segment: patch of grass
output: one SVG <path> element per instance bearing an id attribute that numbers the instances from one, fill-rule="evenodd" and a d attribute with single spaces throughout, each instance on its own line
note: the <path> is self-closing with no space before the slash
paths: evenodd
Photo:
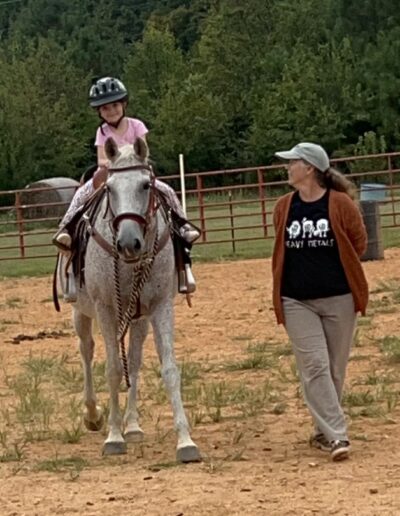
<path id="1" fill-rule="evenodd" d="M 171 461 L 172 462 L 161 463 L 157 463 L 149 465 L 147 469 L 151 470 L 149 471 L 157 472 L 161 470 L 171 469 L 172 468 L 180 466 L 181 465 L 177 462 Z"/>
<path id="2" fill-rule="evenodd" d="M 258 370 L 259 369 L 267 369 L 271 367 L 272 363 L 271 359 L 267 356 L 263 354 L 259 353 L 255 353 L 242 360 L 236 362 L 232 362 L 226 365 L 225 368 L 228 371 L 250 370 L 254 369 Z"/>
<path id="3" fill-rule="evenodd" d="M 392 305 L 392 301 L 390 296 L 385 295 L 380 297 L 374 298 L 369 301 L 369 309 L 374 311 L 377 312 L 381 312 L 381 311 L 386 309 L 393 308 Z"/>
<path id="4" fill-rule="evenodd" d="M 18 462 L 23 460 L 25 456 L 26 441 L 17 440 L 11 443 L 8 442 L 8 432 L 4 430 L 0 430 L 0 443 L 2 451 L 0 454 L 0 463 L 13 462 Z"/>
<path id="5" fill-rule="evenodd" d="M 363 327 L 367 327 L 371 326 L 372 322 L 372 318 L 368 316 L 360 316 L 357 321 L 357 325 Z"/>
<path id="6" fill-rule="evenodd" d="M 56 359 L 48 357 L 41 355 L 38 357 L 34 356 L 31 351 L 27 360 L 23 361 L 22 364 L 29 375 L 31 374 L 34 378 L 38 378 L 51 374 L 55 367 L 57 363 Z"/>
<path id="7" fill-rule="evenodd" d="M 201 367 L 198 363 L 187 361 L 182 361 L 179 367 L 181 378 L 181 382 L 182 388 L 189 386 L 196 380 L 200 378 L 201 374 Z"/>
<path id="8" fill-rule="evenodd" d="M 400 363 L 400 338 L 396 336 L 385 336 L 381 341 L 380 347 L 386 359 L 390 363 Z"/>
<path id="9" fill-rule="evenodd" d="M 372 289 L 370 293 L 373 294 L 383 293 L 396 291 L 399 287 L 399 281 L 397 280 L 385 280 L 383 281 L 379 281 L 374 289 Z"/>
<path id="10" fill-rule="evenodd" d="M 367 373 L 365 377 L 361 378 L 359 384 L 370 385 L 376 385 L 374 386 L 385 384 L 395 383 L 398 380 L 390 373 L 379 371 L 380 372 L 374 371 L 370 373 Z"/>
<path id="11" fill-rule="evenodd" d="M 18 321 L 7 319 L 1 319 L 0 322 L 1 325 L 13 325 L 18 324 Z"/>
<path id="12" fill-rule="evenodd" d="M 355 391 L 349 391 L 344 393 L 342 400 L 342 402 L 345 406 L 352 407 L 356 406 L 357 407 L 368 405 L 374 403 L 376 399 L 374 395 L 368 390 L 359 392 Z"/>
<path id="13" fill-rule="evenodd" d="M 82 368 L 73 367 L 69 367 L 65 365 L 61 365 L 63 366 L 59 366 L 56 377 L 56 382 L 61 386 L 68 392 L 72 394 L 77 393 L 82 391 L 84 381 Z"/>
<path id="14" fill-rule="evenodd" d="M 94 387 L 96 392 L 108 392 L 108 384 L 106 372 L 106 361 L 101 361 L 99 362 L 94 362 L 92 370 Z M 120 388 L 123 388 L 122 384 Z"/>
<path id="15" fill-rule="evenodd" d="M 38 471 L 44 471 L 56 473 L 67 471 L 81 472 L 88 464 L 86 460 L 80 457 L 74 456 L 59 458 L 56 454 L 56 458 L 45 460 L 37 463 L 35 469 Z"/>
<path id="16" fill-rule="evenodd" d="M 8 447 L 0 454 L 0 463 L 14 462 L 18 462 L 22 461 L 25 457 L 25 453 L 26 443 L 24 442 L 15 442 Z"/>
<path id="17" fill-rule="evenodd" d="M 293 353 L 292 347 L 290 343 L 280 345 L 273 349 L 273 355 L 279 358 L 287 356 L 291 356 Z"/>
<path id="18" fill-rule="evenodd" d="M 4 305 L 8 308 L 17 308 L 21 307 L 21 305 L 26 303 L 25 301 L 18 297 L 12 297 L 6 299 Z"/>
<path id="19" fill-rule="evenodd" d="M 74 444 L 79 442 L 81 438 L 85 433 L 82 422 L 81 413 L 81 401 L 75 398 L 71 398 L 69 402 L 66 420 L 67 420 L 68 426 L 64 427 L 58 436 L 60 440 L 64 443 L 69 444 Z"/>

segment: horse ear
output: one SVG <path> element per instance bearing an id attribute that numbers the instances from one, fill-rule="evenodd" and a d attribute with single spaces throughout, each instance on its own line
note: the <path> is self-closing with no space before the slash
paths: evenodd
<path id="1" fill-rule="evenodd" d="M 107 158 L 113 163 L 120 154 L 118 147 L 115 141 L 112 137 L 108 137 L 106 141 L 104 147 Z"/>
<path id="2" fill-rule="evenodd" d="M 149 155 L 149 151 L 148 146 L 145 140 L 144 139 L 139 137 L 140 138 L 137 138 L 134 144 L 134 151 L 138 158 L 142 160 L 143 161 L 147 161 Z"/>

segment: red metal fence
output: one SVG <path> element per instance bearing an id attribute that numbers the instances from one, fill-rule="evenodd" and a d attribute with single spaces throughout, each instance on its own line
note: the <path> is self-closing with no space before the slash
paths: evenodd
<path id="1" fill-rule="evenodd" d="M 237 245 L 273 238 L 272 218 L 273 206 L 277 197 L 288 190 L 285 172 L 281 165 L 255 167 L 194 173 L 185 173 L 188 217 L 202 230 L 202 236 L 196 245 L 201 246 L 228 244 L 235 253 Z M 57 209 L 63 211 L 67 206 L 62 202 L 43 202 L 39 204 L 29 201 L 29 194 L 35 191 L 24 189 L 0 192 L 0 260 L 8 260 L 53 257 L 56 253 L 50 242 L 60 216 L 51 213 Z M 361 199 L 377 199 L 380 204 L 381 222 L 382 228 L 395 228 L 399 226 L 400 206 L 400 197 L 397 192 L 400 188 L 400 153 L 383 154 L 345 158 L 332 160 L 332 164 L 353 179 L 360 190 Z M 161 177 L 179 191 L 179 175 Z M 36 191 L 55 190 L 51 188 L 40 188 Z"/>

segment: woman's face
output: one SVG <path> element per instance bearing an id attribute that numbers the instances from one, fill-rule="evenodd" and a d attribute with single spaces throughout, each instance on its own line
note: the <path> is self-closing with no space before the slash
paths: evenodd
<path id="1" fill-rule="evenodd" d="M 124 102 L 112 102 L 114 103 L 107 104 L 99 107 L 98 109 L 100 117 L 108 123 L 112 124 L 118 122 L 124 115 Z"/>
<path id="2" fill-rule="evenodd" d="M 309 178 L 314 168 L 300 159 L 294 159 L 296 160 L 291 160 L 286 164 L 286 168 L 288 172 L 288 181 L 289 185 L 297 189 L 303 182 Z"/>

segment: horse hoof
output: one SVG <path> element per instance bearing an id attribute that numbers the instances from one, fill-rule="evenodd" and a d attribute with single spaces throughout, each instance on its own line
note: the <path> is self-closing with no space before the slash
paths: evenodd
<path id="1" fill-rule="evenodd" d="M 127 453 L 127 444 L 124 442 L 108 442 L 104 444 L 102 454 L 103 456 L 116 455 L 122 455 Z"/>
<path id="2" fill-rule="evenodd" d="M 132 430 L 134 431 L 129 431 L 124 434 L 124 439 L 125 437 L 126 442 L 132 443 L 136 443 L 141 442 L 144 440 L 144 432 L 141 430 Z"/>
<path id="3" fill-rule="evenodd" d="M 91 421 L 85 418 L 83 419 L 85 427 L 90 431 L 95 432 L 100 431 L 102 428 L 104 424 L 104 417 L 102 414 L 97 421 Z"/>
<path id="4" fill-rule="evenodd" d="M 201 462 L 202 458 L 198 449 L 197 446 L 193 445 L 189 445 L 179 448 L 177 451 L 177 461 L 180 462 L 184 463 L 197 462 Z"/>

